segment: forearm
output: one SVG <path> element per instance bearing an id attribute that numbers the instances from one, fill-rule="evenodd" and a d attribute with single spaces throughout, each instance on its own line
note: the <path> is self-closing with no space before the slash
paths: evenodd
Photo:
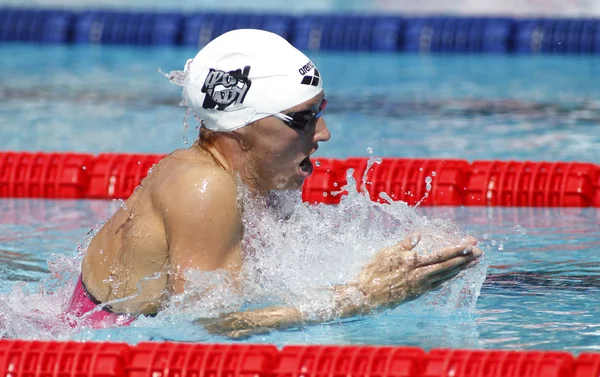
<path id="1" fill-rule="evenodd" d="M 321 322 L 367 314 L 371 313 L 374 308 L 367 304 L 366 295 L 353 283 L 332 286 L 330 290 L 333 296 L 333 305 L 328 308 L 324 308 L 314 313 L 306 313 L 294 307 L 270 307 L 235 313 L 240 317 L 243 318 L 243 322 L 238 322 L 238 326 L 253 327 L 267 327 L 280 329 Z"/>
<path id="2" fill-rule="evenodd" d="M 204 326 L 209 333 L 235 338 L 241 338 L 256 334 L 265 333 L 275 330 L 281 330 L 301 326 L 306 323 L 306 318 L 301 311 L 295 308 L 279 307 L 264 308 L 246 311 L 223 314 L 218 318 L 205 318 L 196 320 L 195 322 Z"/>
<path id="3" fill-rule="evenodd" d="M 195 322 L 204 325 L 209 332 L 234 338 L 244 337 L 273 330 L 282 330 L 358 315 L 367 314 L 373 310 L 365 302 L 363 293 L 358 290 L 354 284 L 338 285 L 331 288 L 334 302 L 332 307 L 325 308 L 315 313 L 307 313 L 293 307 L 269 307 L 240 312 L 229 313 L 221 315 L 218 319 L 202 319 Z"/>

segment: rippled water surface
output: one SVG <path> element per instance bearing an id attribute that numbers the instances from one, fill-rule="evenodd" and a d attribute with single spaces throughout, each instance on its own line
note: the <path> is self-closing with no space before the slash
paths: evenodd
<path id="1" fill-rule="evenodd" d="M 598 349 L 600 321 L 600 253 L 599 214 L 597 209 L 562 209 L 502 208 L 425 208 L 418 210 L 419 214 L 433 218 L 450 219 L 481 240 L 489 266 L 475 310 L 454 309 L 446 303 L 442 308 L 418 302 L 370 317 L 348 320 L 249 338 L 248 342 L 292 343 L 375 344 L 416 345 L 427 348 L 440 347 L 465 347 L 513 349 L 562 349 L 577 352 Z M 67 288 L 54 298 L 40 293 L 43 287 L 54 284 L 62 286 L 72 284 L 75 273 L 71 265 L 62 261 L 63 282 L 56 283 L 57 277 L 49 278 L 47 261 L 56 262 L 59 255 L 71 261 L 76 254 L 76 246 L 85 236 L 88 231 L 118 208 L 114 203 L 102 201 L 70 201 L 2 199 L 0 203 L 0 261 L 1 303 L 19 298 L 13 291 L 17 285 L 34 295 L 39 304 L 56 305 L 67 299 L 70 292 Z M 95 330 L 81 330 L 61 334 L 70 339 L 122 340 L 135 343 L 144 340 L 227 341 L 222 338 L 207 334 L 202 328 L 189 322 L 159 315 L 155 318 L 141 318 L 130 328 Z M 10 302 L 11 310 L 29 310 L 35 304 L 25 299 L 18 303 Z"/>
<path id="2" fill-rule="evenodd" d="M 372 147 L 377 155 L 404 157 L 451 157 L 472 160 L 482 159 L 559 160 L 600 162 L 600 88 L 594 79 L 600 75 L 600 58 L 591 56 L 424 55 L 337 53 L 309 53 L 323 74 L 326 93 L 329 100 L 325 118 L 332 132 L 332 139 L 320 149 L 320 154 L 333 157 L 364 156 L 368 147 Z M 181 69 L 186 59 L 195 55 L 195 49 L 175 48 L 145 48 L 94 46 L 38 46 L 0 45 L 0 68 L 5 74 L 0 82 L 0 149 L 81 151 L 102 152 L 110 151 L 167 152 L 184 145 L 183 108 L 176 106 L 180 98 L 180 88 L 170 83 L 157 70 Z M 195 136 L 192 126 L 186 137 L 191 141 Z"/>
<path id="3" fill-rule="evenodd" d="M 566 161 L 600 162 L 600 88 L 593 79 L 600 74 L 600 59 L 592 57 L 516 56 L 435 56 L 314 53 L 310 55 L 323 73 L 329 103 L 325 116 L 333 136 L 317 153 L 329 157 L 365 156 L 369 147 L 379 156 Z M 475 307 L 460 307 L 461 300 L 434 305 L 437 296 L 376 315 L 250 338 L 250 342 L 418 345 L 424 347 L 461 347 L 523 349 L 597 350 L 600 343 L 600 230 L 597 209 L 467 208 L 424 208 L 416 211 L 423 216 L 453 220 L 463 231 L 478 237 L 486 252 L 487 274 Z M 112 151 L 165 153 L 184 146 L 183 109 L 177 106 L 181 92 L 158 72 L 181 68 L 185 60 L 196 53 L 192 49 L 79 46 L 42 46 L 0 45 L 0 67 L 4 73 L 0 85 L 0 150 L 26 150 L 100 152 Z M 110 202 L 0 199 L 0 324 L 7 312 L 23 338 L 49 337 L 47 333 L 28 332 L 27 316 L 65 304 L 77 274 L 77 246 L 90 230 L 116 210 L 117 205 Z M 223 341 L 188 321 L 160 315 L 155 318 L 140 318 L 131 328 L 66 331 L 59 336 L 72 339 L 106 339 L 133 342 L 150 339 Z M 333 247 L 325 257 L 344 261 L 349 257 Z M 185 136 L 194 139 L 193 128 Z"/>

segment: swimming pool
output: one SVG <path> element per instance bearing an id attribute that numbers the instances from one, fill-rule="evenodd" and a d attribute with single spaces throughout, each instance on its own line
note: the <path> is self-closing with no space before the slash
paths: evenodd
<path id="1" fill-rule="evenodd" d="M 377 156 L 462 158 L 469 160 L 499 159 L 600 162 L 600 90 L 591 78 L 598 76 L 600 59 L 592 57 L 418 55 L 341 53 L 310 54 L 323 74 L 329 102 L 326 119 L 334 137 L 318 151 L 320 156 L 341 158 L 368 155 L 367 147 Z M 474 311 L 468 306 L 454 310 L 415 305 L 370 317 L 250 338 L 247 342 L 319 344 L 380 344 L 507 349 L 560 349 L 575 352 L 599 349 L 600 312 L 595 303 L 600 299 L 598 250 L 600 246 L 598 209 L 581 209 L 452 207 L 448 208 L 420 208 L 418 212 L 429 217 L 449 218 L 479 238 L 486 248 L 490 267 Z M 0 150 L 26 150 L 98 152 L 102 151 L 164 153 L 184 145 L 183 110 L 176 105 L 181 94 L 156 69 L 175 70 L 196 51 L 183 48 L 135 48 L 129 47 L 0 45 L 0 66 L 6 74 L 0 86 Z M 35 294 L 40 288 L 40 279 L 51 291 L 75 276 L 69 264 L 77 245 L 89 229 L 108 217 L 119 204 L 105 201 L 73 201 L 0 199 L 0 240 L 2 312 L 19 325 L 18 317 L 55 299 L 50 295 Z M 134 343 L 145 340 L 224 341 L 209 335 L 195 324 L 160 318 L 142 319 L 131 328 L 77 331 L 60 334 L 65 339 L 122 341 Z M 27 331 L 26 319 L 18 329 L 23 338 L 46 337 L 50 335 Z M 46 261 L 53 261 L 64 276 L 56 277 L 48 272 Z M 192 129 L 186 135 L 189 143 L 195 137 Z"/>

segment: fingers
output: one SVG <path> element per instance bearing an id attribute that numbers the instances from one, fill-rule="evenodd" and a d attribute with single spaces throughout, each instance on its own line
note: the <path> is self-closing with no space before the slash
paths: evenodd
<path id="1" fill-rule="evenodd" d="M 479 248 L 474 246 L 472 254 L 475 258 L 478 258 L 482 256 L 483 255 L 483 251 Z"/>
<path id="2" fill-rule="evenodd" d="M 476 246 L 478 242 L 477 239 L 471 236 L 469 236 L 464 239 L 464 243 L 466 243 L 470 244 L 474 246 Z"/>
<path id="3" fill-rule="evenodd" d="M 372 263 L 371 267 L 367 266 L 367 268 L 373 268 L 373 266 L 378 269 L 389 270 L 393 269 L 399 266 L 404 259 L 406 254 L 402 253 L 410 251 L 420 242 L 421 238 L 420 231 L 409 235 L 403 239 L 403 240 L 392 246 L 382 248 L 376 253 L 372 259 Z M 413 261 L 416 260 L 416 252 L 411 253 Z"/>
<path id="4" fill-rule="evenodd" d="M 421 234 L 420 232 L 416 232 L 411 234 L 410 234 L 401 241 L 397 246 L 401 247 L 403 251 L 407 251 L 411 250 L 420 242 L 421 238 Z"/>
<path id="5" fill-rule="evenodd" d="M 471 257 L 466 257 L 457 257 L 451 260 L 438 264 L 420 268 L 415 271 L 418 280 L 421 280 L 421 284 L 422 290 L 418 292 L 424 293 L 425 291 L 437 289 L 445 283 L 453 279 L 461 272 L 478 264 L 478 260 Z"/>
<path id="6" fill-rule="evenodd" d="M 473 266 L 477 263 L 477 260 L 472 260 L 474 261 L 467 262 L 448 269 L 443 270 L 436 272 L 429 277 L 433 285 L 445 282 L 453 278 L 461 272 Z M 473 264 L 471 263 L 476 262 Z"/>
<path id="7" fill-rule="evenodd" d="M 447 247 L 430 254 L 422 255 L 418 256 L 417 267 L 422 267 L 440 263 L 447 261 L 453 258 L 470 255 L 473 255 L 474 248 L 473 245 L 467 244 L 461 244 L 463 245 Z M 479 257 L 481 254 L 481 250 L 477 249 Z"/>
<path id="8" fill-rule="evenodd" d="M 464 269 L 469 262 L 473 260 L 473 257 L 469 256 L 459 256 L 446 261 L 423 267 L 417 269 L 414 271 L 418 274 L 423 274 L 424 277 L 428 277 L 430 279 L 434 279 L 434 275 L 442 274 L 449 271 L 453 271 L 458 268 L 459 269 Z"/>

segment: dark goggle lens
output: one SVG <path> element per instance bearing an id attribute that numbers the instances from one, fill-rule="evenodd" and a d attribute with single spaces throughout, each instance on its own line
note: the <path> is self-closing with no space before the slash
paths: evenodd
<path id="1" fill-rule="evenodd" d="M 325 108 L 327 104 L 327 100 L 324 98 L 320 105 L 315 105 L 310 109 L 293 113 L 285 114 L 293 119 L 284 121 L 287 125 L 295 129 L 306 130 L 309 126 L 315 122 L 321 117 L 322 113 Z"/>

